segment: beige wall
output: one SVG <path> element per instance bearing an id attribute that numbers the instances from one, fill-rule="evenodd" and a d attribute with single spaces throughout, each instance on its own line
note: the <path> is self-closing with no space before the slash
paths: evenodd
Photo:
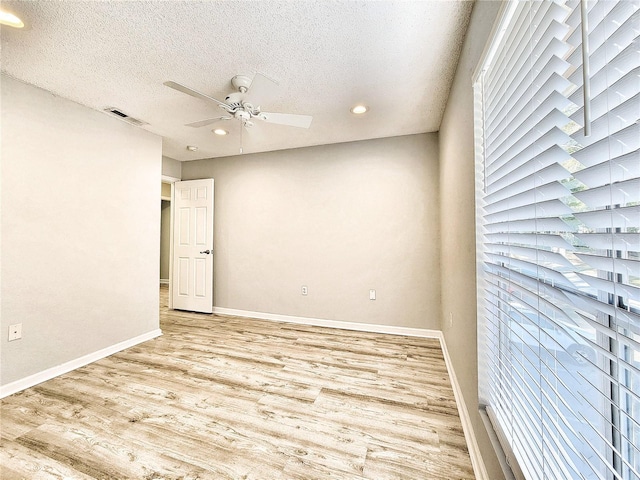
<path id="1" fill-rule="evenodd" d="M 162 156 L 162 175 L 174 178 L 175 179 L 181 179 L 182 162 L 178 161 L 166 156 Z"/>
<path id="2" fill-rule="evenodd" d="M 457 378 L 461 386 L 465 400 L 490 478 L 499 480 L 503 476 L 478 411 L 478 384 L 476 298 L 474 168 L 474 137 L 472 76 L 487 41 L 500 7 L 500 2 L 479 1 L 475 3 L 463 50 L 440 129 L 440 168 L 442 248 L 442 327 Z M 453 326 L 449 325 L 450 314 L 453 319 Z"/>
<path id="3" fill-rule="evenodd" d="M 439 329 L 439 231 L 437 134 L 424 134 L 198 161 L 184 162 L 182 169 L 182 180 L 211 177 L 215 179 L 214 306 L 234 309 L 336 320 L 432 329 Z M 369 300 L 369 289 L 377 289 L 377 301 Z M 301 296 L 301 285 L 308 285 L 309 296 Z"/>
<path id="4" fill-rule="evenodd" d="M 2 212 L 0 223 L 2 242 L 0 261 L 2 302 L 0 336 L 1 358 L 1 381 L 4 385 L 155 330 L 159 328 L 158 297 L 160 215 L 161 139 L 145 131 L 42 90 L 2 76 L 1 160 L 2 164 L 1 192 Z M 8 325 L 22 322 L 22 340 L 7 342 Z"/>

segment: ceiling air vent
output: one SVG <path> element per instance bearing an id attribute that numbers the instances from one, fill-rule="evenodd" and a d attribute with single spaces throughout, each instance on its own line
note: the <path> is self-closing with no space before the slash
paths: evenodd
<path id="1" fill-rule="evenodd" d="M 140 126 L 148 125 L 148 123 L 129 116 L 125 113 L 114 107 L 109 107 L 104 109 L 105 112 L 112 114 L 133 125 Z"/>

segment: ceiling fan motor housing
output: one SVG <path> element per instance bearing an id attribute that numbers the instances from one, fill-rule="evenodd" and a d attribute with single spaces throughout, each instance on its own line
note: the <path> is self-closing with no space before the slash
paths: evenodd
<path id="1" fill-rule="evenodd" d="M 231 113 L 238 109 L 242 109 L 244 96 L 242 93 L 238 93 L 234 92 L 226 96 L 225 100 L 231 109 L 224 108 Z"/>
<path id="2" fill-rule="evenodd" d="M 231 82 L 233 87 L 241 93 L 246 93 L 252 83 L 252 79 L 247 76 L 241 75 L 237 75 L 232 78 Z"/>

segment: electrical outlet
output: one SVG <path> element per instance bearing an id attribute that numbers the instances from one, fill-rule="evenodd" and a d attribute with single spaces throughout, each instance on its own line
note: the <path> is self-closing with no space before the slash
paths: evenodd
<path id="1" fill-rule="evenodd" d="M 452 327 L 453 325 L 453 314 L 454 313 L 450 312 L 449 317 L 449 327 Z"/>
<path id="2" fill-rule="evenodd" d="M 369 299 L 372 300 L 376 300 L 376 290 L 374 289 L 370 289 L 369 294 Z"/>
<path id="3" fill-rule="evenodd" d="M 11 325 L 9 327 L 8 341 L 12 341 L 17 340 L 22 338 L 22 323 Z"/>
<path id="4" fill-rule="evenodd" d="M 304 284 L 301 288 L 301 292 L 304 296 L 308 295 L 308 287 L 305 285 Z"/>

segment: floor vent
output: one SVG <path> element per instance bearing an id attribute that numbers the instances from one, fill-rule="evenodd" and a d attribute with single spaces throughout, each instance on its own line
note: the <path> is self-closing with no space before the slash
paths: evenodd
<path id="1" fill-rule="evenodd" d="M 109 107 L 104 109 L 105 112 L 112 114 L 133 125 L 140 126 L 148 125 L 148 123 L 135 118 L 131 117 L 125 113 L 114 107 Z"/>

